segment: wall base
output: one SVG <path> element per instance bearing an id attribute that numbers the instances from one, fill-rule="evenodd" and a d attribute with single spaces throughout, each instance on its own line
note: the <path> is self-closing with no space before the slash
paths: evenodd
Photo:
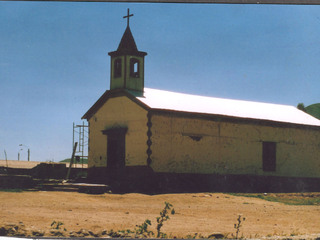
<path id="1" fill-rule="evenodd" d="M 173 192 L 238 192 L 251 193 L 258 192 L 256 193 L 273 192 L 313 192 L 320 191 L 320 179 L 316 178 L 307 178 L 285 177 L 266 176 L 244 175 L 230 175 L 208 174 L 185 174 L 163 173 L 157 173 L 157 182 L 158 182 L 160 191 Z"/>
<path id="2" fill-rule="evenodd" d="M 114 192 L 141 192 L 154 194 L 159 193 L 172 193 L 195 192 L 238 192 L 251 193 L 255 192 L 259 193 L 270 192 L 315 192 L 320 191 L 320 178 L 314 178 L 281 177 L 269 176 L 243 175 L 197 174 L 167 173 L 155 173 L 150 167 L 144 166 L 138 166 L 134 167 L 127 167 L 121 171 L 110 171 L 106 168 L 92 168 L 88 169 L 88 181 L 92 183 L 104 183 L 110 185 Z"/>

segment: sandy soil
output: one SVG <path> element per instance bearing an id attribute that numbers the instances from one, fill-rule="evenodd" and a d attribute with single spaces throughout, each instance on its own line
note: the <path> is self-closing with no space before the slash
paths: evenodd
<path id="1" fill-rule="evenodd" d="M 175 194 L 156 195 L 152 196 L 140 194 L 127 194 L 121 195 L 113 194 L 93 195 L 65 192 L 43 192 L 19 192 L 15 193 L 5 192 L 0 192 L 0 227 L 11 224 L 11 226 L 18 225 L 35 232 L 40 231 L 46 236 L 50 236 L 51 225 L 53 221 L 62 222 L 65 229 L 69 232 L 84 229 L 96 232 L 107 230 L 122 230 L 129 229 L 134 230 L 137 224 L 142 224 L 146 219 L 150 219 L 152 223 L 151 229 L 155 232 L 156 220 L 164 206 L 165 201 L 172 204 L 176 213 L 164 224 L 162 231 L 173 237 L 184 237 L 197 233 L 203 236 L 208 236 L 213 233 L 221 233 L 230 237 L 235 232 L 234 225 L 237 221 L 237 216 L 241 215 L 246 218 L 240 230 L 245 237 L 258 238 L 265 236 L 295 236 L 299 235 L 320 236 L 320 206 L 294 206 L 253 198 L 239 197 L 221 193 Z"/>

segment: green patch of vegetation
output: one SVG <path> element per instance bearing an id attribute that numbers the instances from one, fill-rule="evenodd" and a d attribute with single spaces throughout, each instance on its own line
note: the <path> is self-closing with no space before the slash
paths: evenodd
<path id="1" fill-rule="evenodd" d="M 320 103 L 318 103 L 310 105 L 305 108 L 306 112 L 315 117 L 319 119 L 320 119 Z"/>
<path id="2" fill-rule="evenodd" d="M 315 117 L 316 118 L 320 119 L 320 103 L 313 104 L 306 107 L 305 107 L 303 103 L 299 103 L 297 106 L 297 108 Z"/>
<path id="3" fill-rule="evenodd" d="M 273 202 L 277 202 L 282 203 L 288 205 L 320 205 L 320 195 L 298 193 L 294 194 L 253 194 L 233 193 L 229 193 L 234 196 L 239 196 L 253 198 L 257 198 L 268 201 Z"/>
<path id="4" fill-rule="evenodd" d="M 17 188 L 9 189 L 1 189 L 0 187 L 0 192 L 23 192 L 23 190 L 21 189 L 15 189 Z"/>

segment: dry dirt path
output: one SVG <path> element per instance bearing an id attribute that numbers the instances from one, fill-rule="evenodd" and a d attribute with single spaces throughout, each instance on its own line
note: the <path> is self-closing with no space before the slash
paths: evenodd
<path id="1" fill-rule="evenodd" d="M 219 233 L 228 234 L 235 233 L 234 225 L 237 221 L 238 214 L 245 217 L 241 231 L 245 237 L 258 238 L 265 236 L 292 236 L 317 234 L 320 238 L 320 206 L 295 206 L 253 198 L 239 197 L 221 193 L 173 194 L 156 195 L 152 196 L 140 194 L 126 194 L 122 195 L 114 194 L 92 195 L 78 193 L 58 192 L 38 192 L 19 192 L 15 193 L 5 192 L 0 192 L 0 227 L 9 224 L 23 224 L 27 228 L 45 231 L 47 235 L 50 231 L 52 221 L 60 221 L 68 231 L 77 231 L 81 229 L 85 229 L 93 231 L 134 229 L 137 224 L 142 224 L 147 218 L 153 222 L 151 228 L 155 233 L 156 219 L 164 206 L 164 201 L 172 204 L 176 213 L 164 224 L 162 231 L 173 237 L 185 237 L 196 233 L 207 236 L 213 233 Z"/>

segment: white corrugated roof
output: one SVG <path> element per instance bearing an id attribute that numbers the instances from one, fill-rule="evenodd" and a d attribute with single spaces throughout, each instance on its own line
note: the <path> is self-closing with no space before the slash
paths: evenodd
<path id="1" fill-rule="evenodd" d="M 167 91 L 145 88 L 144 97 L 136 97 L 142 102 L 151 108 L 156 109 L 169 110 L 185 112 L 220 115 L 232 117 L 255 119 L 297 124 L 316 126 L 320 126 L 320 120 L 317 119 L 293 106 L 276 104 L 264 103 L 248 101 L 227 99 L 201 96 L 179 93 Z"/>

